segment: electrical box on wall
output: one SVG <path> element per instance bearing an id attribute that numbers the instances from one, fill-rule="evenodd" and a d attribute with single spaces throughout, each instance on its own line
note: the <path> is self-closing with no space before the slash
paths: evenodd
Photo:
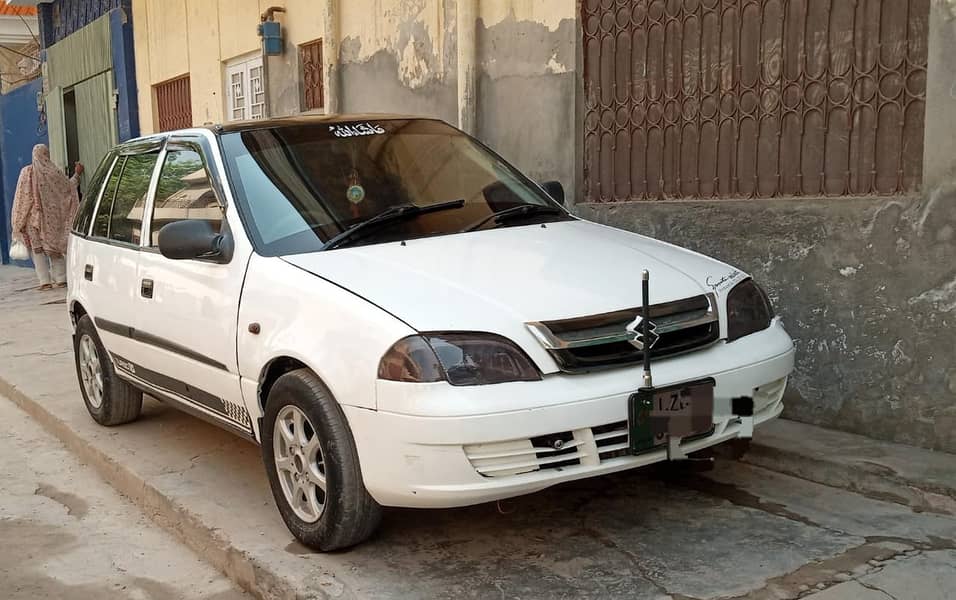
<path id="1" fill-rule="evenodd" d="M 280 23 L 275 21 L 262 21 L 258 27 L 259 36 L 263 39 L 263 43 L 264 53 L 269 56 L 281 55 L 283 51 L 283 43 Z"/>

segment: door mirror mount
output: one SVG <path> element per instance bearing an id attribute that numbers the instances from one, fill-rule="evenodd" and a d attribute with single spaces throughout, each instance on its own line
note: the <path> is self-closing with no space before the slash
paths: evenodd
<path id="1" fill-rule="evenodd" d="M 215 230 L 209 222 L 202 220 L 183 220 L 167 224 L 160 229 L 158 237 L 158 245 L 160 252 L 164 257 L 174 260 L 198 259 L 226 263 L 231 259 L 232 251 L 231 239 Z"/>
<path id="2" fill-rule="evenodd" d="M 551 181 L 548 181 L 541 184 L 542 188 L 548 193 L 548 195 L 558 203 L 563 206 L 565 205 L 565 195 L 563 187 L 559 181 L 555 180 Z"/>

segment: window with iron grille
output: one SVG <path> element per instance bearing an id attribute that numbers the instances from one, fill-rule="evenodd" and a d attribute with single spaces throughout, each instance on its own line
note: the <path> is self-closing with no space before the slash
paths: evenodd
<path id="1" fill-rule="evenodd" d="M 226 66 L 225 95 L 227 102 L 226 120 L 233 121 L 252 119 L 262 119 L 266 117 L 266 96 L 263 63 L 261 55 L 243 58 L 231 62 Z"/>
<path id="2" fill-rule="evenodd" d="M 320 39 L 299 46 L 300 62 L 300 73 L 303 89 L 303 110 L 316 110 L 324 107 L 323 68 L 322 40 Z"/>
<path id="3" fill-rule="evenodd" d="M 676 198 L 738 198 L 804 196 L 894 195 L 918 190 L 922 182 L 929 0 L 585 0 L 581 1 L 584 54 L 585 105 L 584 124 L 584 181 L 588 202 Z"/>
<path id="4" fill-rule="evenodd" d="M 156 105 L 158 124 L 157 131 L 167 131 L 192 127 L 190 79 L 187 75 L 153 86 Z"/>

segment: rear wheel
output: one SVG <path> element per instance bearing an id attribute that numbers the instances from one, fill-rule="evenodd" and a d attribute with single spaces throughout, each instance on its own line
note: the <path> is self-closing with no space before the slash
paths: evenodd
<path id="1" fill-rule="evenodd" d="M 142 392 L 124 381 L 117 377 L 108 353 L 102 344 L 92 321 L 88 315 L 84 315 L 77 323 L 74 339 L 74 349 L 76 369 L 82 395 L 89 413 L 96 422 L 105 426 L 113 426 L 128 423 L 138 418 L 142 408 Z"/>
<path id="2" fill-rule="evenodd" d="M 261 432 L 263 458 L 277 507 L 288 528 L 299 541 L 315 550 L 330 551 L 351 546 L 366 540 L 377 527 L 381 518 L 381 509 L 365 489 L 355 444 L 342 410 L 316 375 L 304 368 L 282 375 L 272 387 L 268 399 Z"/>

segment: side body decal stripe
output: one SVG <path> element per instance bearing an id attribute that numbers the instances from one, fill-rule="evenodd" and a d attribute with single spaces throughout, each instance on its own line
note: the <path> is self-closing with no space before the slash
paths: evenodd
<path id="1" fill-rule="evenodd" d="M 251 430 L 251 423 L 246 409 L 184 382 L 133 363 L 118 354 L 111 353 L 119 375 L 125 378 L 140 381 L 169 394 L 172 399 L 182 401 L 187 401 L 211 411 L 223 419 L 228 421 L 230 426 L 239 428 L 248 434 Z"/>
<path id="2" fill-rule="evenodd" d="M 96 317 L 93 322 L 101 330 L 175 353 L 190 359 L 227 372 L 229 368 L 223 363 L 166 339 L 134 328 L 123 324 Z"/>

